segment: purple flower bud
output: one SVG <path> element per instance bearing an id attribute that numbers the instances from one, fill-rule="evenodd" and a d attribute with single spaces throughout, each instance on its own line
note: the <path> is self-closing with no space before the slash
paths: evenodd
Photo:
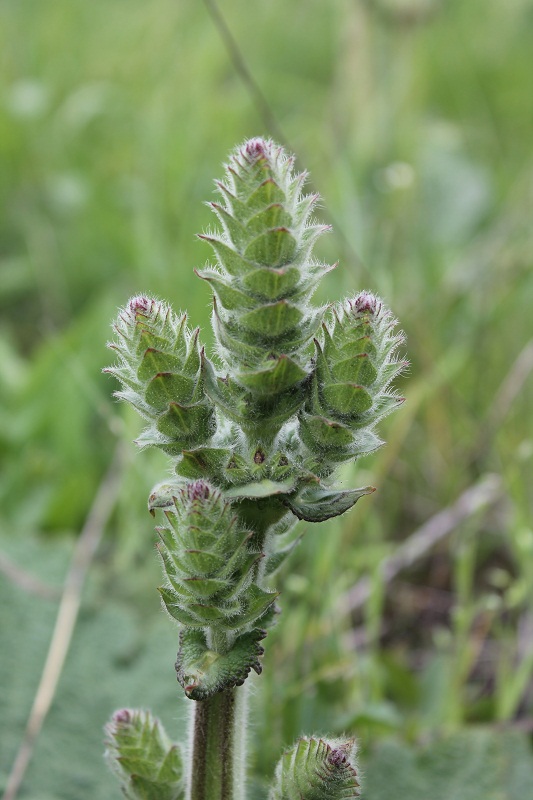
<path id="1" fill-rule="evenodd" d="M 210 496 L 210 487 L 204 480 L 199 480 L 188 484 L 186 488 L 187 495 L 189 502 L 195 502 L 201 500 L 207 500 Z"/>
<path id="2" fill-rule="evenodd" d="M 258 137 L 247 141 L 242 151 L 244 156 L 251 161 L 257 161 L 268 156 L 268 143 Z"/>
<path id="3" fill-rule="evenodd" d="M 347 759 L 346 754 L 343 750 L 339 749 L 333 749 L 327 758 L 328 762 L 332 765 L 336 766 L 345 763 Z"/>
<path id="4" fill-rule="evenodd" d="M 369 292 L 363 291 L 355 299 L 350 302 L 350 306 L 355 313 L 369 313 L 373 315 L 378 311 L 378 301 L 376 297 Z"/>
<path id="5" fill-rule="evenodd" d="M 153 301 L 147 297 L 143 295 L 139 295 L 134 297 L 130 299 L 128 305 L 128 309 L 133 315 L 140 314 L 145 315 L 149 315 L 151 311 L 153 305 Z"/>
<path id="6" fill-rule="evenodd" d="M 113 715 L 112 720 L 117 726 L 122 725 L 127 725 L 131 723 L 132 719 L 131 712 L 127 709 L 121 709 L 116 711 Z"/>

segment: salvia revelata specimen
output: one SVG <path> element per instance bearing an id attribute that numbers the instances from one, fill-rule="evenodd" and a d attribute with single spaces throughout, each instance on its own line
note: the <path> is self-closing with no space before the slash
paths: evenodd
<path id="1" fill-rule="evenodd" d="M 128 798 L 181 798 L 185 800 L 241 800 L 245 797 L 243 684 L 251 670 L 261 673 L 262 642 L 278 611 L 271 578 L 298 541 L 297 520 L 319 522 L 343 513 L 374 488 L 343 489 L 334 483 L 338 465 L 372 452 L 382 444 L 375 425 L 402 402 L 390 386 L 405 364 L 396 355 L 403 340 L 391 313 L 378 298 L 367 292 L 337 304 L 319 308 L 310 302 L 320 278 L 332 268 L 311 257 L 316 239 L 329 228 L 311 217 L 319 196 L 302 192 L 307 174 L 294 172 L 294 159 L 272 142 L 257 138 L 247 142 L 231 155 L 223 180 L 217 183 L 220 200 L 210 204 L 219 222 L 217 230 L 201 236 L 214 250 L 214 265 L 196 273 L 213 289 L 213 326 L 217 343 L 216 360 L 209 358 L 199 340 L 199 329 L 189 330 L 185 313 L 176 314 L 166 303 L 147 296 L 132 297 L 115 322 L 117 364 L 106 370 L 123 384 L 116 396 L 132 404 L 147 423 L 137 442 L 141 447 L 156 446 L 172 457 L 174 478 L 156 486 L 149 498 L 149 510 L 162 513 L 165 521 L 157 530 L 164 582 L 160 592 L 164 608 L 180 627 L 176 674 L 186 696 L 196 701 L 193 734 L 184 768 L 179 747 L 168 742 L 159 723 L 144 712 L 118 711 L 108 727 L 108 752 Z M 281 758 L 270 794 L 271 800 L 346 800 L 360 796 L 353 742 L 304 737 Z"/>

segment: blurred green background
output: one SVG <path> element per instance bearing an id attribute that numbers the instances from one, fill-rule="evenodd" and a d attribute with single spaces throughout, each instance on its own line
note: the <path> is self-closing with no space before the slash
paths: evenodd
<path id="1" fill-rule="evenodd" d="M 412 368 L 398 387 L 408 401 L 382 428 L 389 446 L 345 473 L 347 485 L 375 484 L 380 490 L 342 518 L 312 529 L 277 581 L 284 613 L 266 645 L 264 673 L 253 692 L 252 762 L 257 798 L 282 748 L 302 732 L 358 733 L 368 761 L 368 800 L 382 796 L 372 781 L 371 760 L 388 757 L 383 747 L 413 747 L 443 733 L 464 732 L 475 726 L 533 731 L 533 414 L 533 226 L 532 76 L 533 4 L 530 0 L 219 0 L 217 17 L 212 3 L 187 0 L 5 0 L 0 6 L 0 188 L 2 207 L 0 222 L 0 626 L 0 789 L 7 780 L 38 684 L 70 555 L 120 440 L 132 441 L 142 426 L 134 413 L 112 401 L 113 381 L 99 372 L 111 359 L 104 346 L 116 308 L 141 290 L 165 298 L 187 312 L 209 342 L 209 290 L 192 272 L 211 255 L 195 235 L 214 222 L 206 204 L 229 150 L 250 135 L 282 136 L 324 199 L 320 215 L 335 228 L 319 245 L 317 257 L 341 265 L 323 280 L 317 301 L 336 300 L 365 288 L 383 296 L 402 322 Z M 120 488 L 90 573 L 66 665 L 20 794 L 25 800 L 91 800 L 120 793 L 101 759 L 102 725 L 120 704 L 155 707 L 173 736 L 184 728 L 188 703 L 180 701 L 173 668 L 176 633 L 162 615 L 155 587 L 160 579 L 145 497 L 168 468 L 160 453 L 137 454 L 131 443 L 119 463 Z M 492 496 L 485 510 L 464 514 L 448 535 L 388 582 L 382 566 L 414 531 L 489 476 Z M 369 577 L 365 602 L 350 602 L 350 588 Z M 27 585 L 19 571 L 47 585 Z"/>

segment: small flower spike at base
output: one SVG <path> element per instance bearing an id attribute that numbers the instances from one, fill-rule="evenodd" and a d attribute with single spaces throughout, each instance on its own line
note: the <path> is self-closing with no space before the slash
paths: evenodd
<path id="1" fill-rule="evenodd" d="M 130 800 L 185 800 L 185 784 L 180 746 L 169 741 L 159 721 L 152 718 L 149 712 L 124 709 L 115 713 L 106 728 L 107 738 L 106 758 L 111 767 L 120 779 L 124 796 Z"/>
<path id="2" fill-rule="evenodd" d="M 168 741 L 158 722 L 145 712 L 118 711 L 108 728 L 108 756 L 121 780 L 126 797 L 165 800 L 245 800 L 246 687 L 242 686 L 252 672 L 261 673 L 262 642 L 278 614 L 272 577 L 300 540 L 297 521 L 320 522 L 345 513 L 374 487 L 346 488 L 338 482 L 338 467 L 376 450 L 383 443 L 377 432 L 378 423 L 403 401 L 390 386 L 406 364 L 397 355 L 403 340 L 394 317 L 381 300 L 366 290 L 339 303 L 319 307 L 311 301 L 320 279 L 333 268 L 313 258 L 315 241 L 330 228 L 312 218 L 319 195 L 304 192 L 306 173 L 295 170 L 295 159 L 269 139 L 253 138 L 231 152 L 223 178 L 215 183 L 219 198 L 210 204 L 217 226 L 199 237 L 212 248 L 213 262 L 195 273 L 213 290 L 214 357 L 200 343 L 199 329 L 189 330 L 185 313 L 175 313 L 167 303 L 144 294 L 133 297 L 119 312 L 110 346 L 118 360 L 106 370 L 122 384 L 115 396 L 131 404 L 147 423 L 136 444 L 160 448 L 171 458 L 171 474 L 151 491 L 147 508 L 160 519 L 157 547 L 164 575 L 159 591 L 163 607 L 177 627 L 176 676 L 194 711 L 184 779 L 179 748 Z M 305 737 L 283 756 L 268 800 L 349 800 L 360 797 L 353 742 Z"/>
<path id="3" fill-rule="evenodd" d="M 360 788 L 355 761 L 356 745 L 351 739 L 347 741 L 304 737 L 284 754 L 278 765 L 274 784 L 269 795 L 269 800 L 357 800 L 360 796 Z"/>

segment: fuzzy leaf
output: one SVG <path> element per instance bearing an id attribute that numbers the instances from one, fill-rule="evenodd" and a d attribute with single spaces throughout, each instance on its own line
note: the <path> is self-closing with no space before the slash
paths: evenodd
<path id="1" fill-rule="evenodd" d="M 280 300 L 278 302 L 261 306 L 254 310 L 242 315 L 240 323 L 244 328 L 260 336 L 264 339 L 271 339 L 281 336 L 296 327 L 303 317 L 302 311 L 285 300 Z"/>
<path id="2" fill-rule="evenodd" d="M 293 386 L 307 377 L 307 373 L 293 360 L 282 354 L 278 359 L 267 362 L 262 369 L 236 373 L 234 377 L 236 381 L 254 393 L 268 395 L 282 392 Z"/>
<path id="3" fill-rule="evenodd" d="M 274 228 L 289 228 L 292 222 L 292 216 L 286 211 L 281 203 L 277 203 L 269 206 L 265 209 L 259 212 L 249 219 L 246 225 L 246 231 L 253 237 Z"/>
<path id="4" fill-rule="evenodd" d="M 212 411 L 205 403 L 200 403 L 189 406 L 183 405 L 177 402 L 170 402 L 167 411 L 160 416 L 157 421 L 157 429 L 166 436 L 179 439 L 189 439 L 193 438 L 199 443 L 205 441 L 214 431 L 214 420 Z"/>
<path id="5" fill-rule="evenodd" d="M 343 514 L 348 510 L 363 496 L 373 493 L 375 489 L 369 486 L 358 489 L 342 491 L 327 490 L 320 487 L 306 487 L 297 494 L 283 500 L 290 510 L 300 519 L 312 522 L 319 522 Z"/>
<path id="6" fill-rule="evenodd" d="M 336 362 L 331 368 L 331 372 L 334 379 L 339 382 L 347 381 L 351 383 L 357 383 L 366 386 L 371 386 L 375 381 L 377 376 L 377 372 L 371 360 L 366 353 L 361 353 Z"/>
<path id="7" fill-rule="evenodd" d="M 300 425 L 303 439 L 307 443 L 310 436 L 311 447 L 314 449 L 315 442 L 321 448 L 327 451 L 332 449 L 343 448 L 348 446 L 352 443 L 354 436 L 351 430 L 341 422 L 330 420 L 324 417 L 315 415 L 302 414 L 300 421 Z"/>
<path id="8" fill-rule="evenodd" d="M 257 187 L 248 198 L 246 202 L 247 207 L 253 214 L 273 203 L 282 203 L 285 199 L 285 194 L 276 182 L 272 178 L 268 178 Z"/>
<path id="9" fill-rule="evenodd" d="M 177 356 L 152 348 L 148 348 L 145 352 L 140 363 L 137 374 L 141 381 L 146 381 L 151 380 L 157 373 L 180 371 L 183 360 Z"/>
<path id="10" fill-rule="evenodd" d="M 372 404 L 372 397 L 365 388 L 359 385 L 351 383 L 334 383 L 323 387 L 322 394 L 325 402 L 332 411 L 341 415 L 353 415 L 360 414 L 371 408 Z"/>
<path id="11" fill-rule="evenodd" d="M 184 690 L 187 697 L 194 700 L 203 700 L 216 693 L 242 684 L 252 668 L 259 675 L 262 669 L 258 658 L 263 654 L 263 649 L 259 643 L 265 637 L 265 631 L 256 629 L 237 638 L 227 653 L 221 654 L 208 649 L 203 631 L 185 630 L 180 632 L 180 645 L 175 666 L 178 680 Z"/>
<path id="12" fill-rule="evenodd" d="M 220 265 L 232 276 L 238 276 L 244 274 L 256 268 L 256 266 L 246 259 L 230 245 L 218 238 L 200 234 L 200 238 L 208 242 L 214 250 Z"/>
<path id="13" fill-rule="evenodd" d="M 244 287 L 253 294 L 268 301 L 275 301 L 284 297 L 288 297 L 297 285 L 300 279 L 300 272 L 296 267 L 288 265 L 283 267 L 277 268 L 263 267 L 258 269 L 254 269 L 245 275 L 242 280 L 243 287 Z"/>
<path id="14" fill-rule="evenodd" d="M 296 482 L 296 478 L 294 477 L 282 482 L 277 482 L 267 479 L 248 483 L 244 485 L 233 487 L 224 492 L 224 497 L 228 499 L 238 499 L 245 498 L 256 499 L 274 496 L 275 495 L 284 495 L 289 493 L 294 489 Z"/>
<path id="15" fill-rule="evenodd" d="M 204 478 L 209 478 L 220 473 L 231 458 L 231 450 L 224 448 L 214 448 L 200 447 L 193 450 L 184 450 L 180 461 L 177 468 L 179 475 L 192 480 Z"/>
<path id="16" fill-rule="evenodd" d="M 286 227 L 281 227 L 262 234 L 258 236 L 250 242 L 243 253 L 246 259 L 255 263 L 271 267 L 278 267 L 290 262 L 297 248 L 297 242 Z"/>
<path id="17" fill-rule="evenodd" d="M 255 308 L 255 301 L 247 294 L 237 289 L 231 282 L 232 278 L 228 279 L 218 273 L 207 270 L 195 272 L 198 276 L 209 283 L 216 294 L 223 308 L 230 310 L 248 310 Z"/>
<path id="18" fill-rule="evenodd" d="M 185 793 L 182 756 L 178 745 L 169 741 L 159 721 L 153 718 L 150 712 L 124 709 L 115 713 L 106 727 L 107 739 L 106 757 L 111 767 L 120 779 L 124 795 L 130 800 L 183 800 Z"/>

